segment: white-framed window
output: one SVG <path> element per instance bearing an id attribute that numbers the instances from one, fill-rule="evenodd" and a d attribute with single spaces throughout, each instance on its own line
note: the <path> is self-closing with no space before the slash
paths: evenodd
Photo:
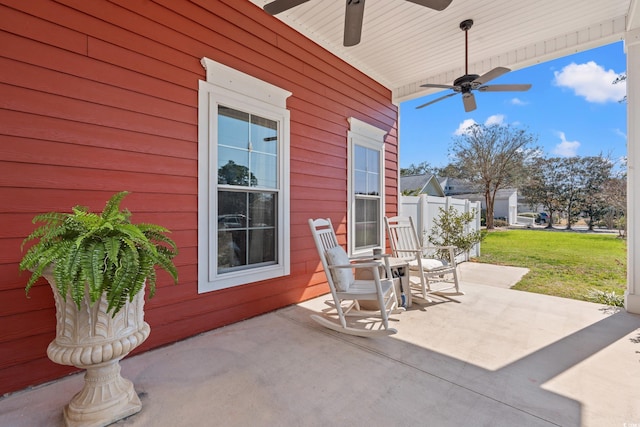
<path id="1" fill-rule="evenodd" d="M 349 203 L 348 214 L 349 222 L 348 245 L 351 254 L 355 255 L 367 252 L 376 247 L 384 247 L 384 232 L 382 218 L 384 214 L 384 139 L 386 132 L 355 118 L 351 117 L 349 121 L 350 127 L 348 134 L 348 149 L 349 165 L 348 178 Z"/>
<path id="2" fill-rule="evenodd" d="M 199 81 L 198 143 L 198 292 L 206 292 L 287 275 L 290 271 L 289 216 L 289 112 L 286 108 L 286 100 L 292 93 L 204 57 L 201 62 L 206 70 L 206 81 Z"/>

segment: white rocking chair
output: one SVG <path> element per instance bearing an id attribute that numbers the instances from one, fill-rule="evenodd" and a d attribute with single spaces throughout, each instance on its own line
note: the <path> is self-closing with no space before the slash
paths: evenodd
<path id="1" fill-rule="evenodd" d="M 428 294 L 443 295 L 463 295 L 459 288 L 456 260 L 453 246 L 422 246 L 418 238 L 412 217 L 385 217 L 384 220 L 393 256 L 405 260 L 409 266 L 409 285 L 421 289 L 422 297 L 429 302 Z M 447 252 L 447 259 L 439 259 L 435 257 L 437 253 Z M 444 292 L 448 290 L 453 290 L 456 292 Z"/>
<path id="2" fill-rule="evenodd" d="M 368 258 L 350 258 L 338 242 L 330 219 L 309 219 L 309 224 L 327 279 L 333 299 L 332 303 L 327 303 L 334 308 L 337 315 L 337 321 L 325 315 L 310 315 L 313 320 L 330 329 L 344 333 L 364 337 L 380 336 L 395 334 L 397 330 L 389 327 L 389 314 L 405 311 L 399 308 L 388 260 L 388 255 L 384 258 L 384 262 Z M 353 316 L 363 318 L 378 317 L 382 320 L 367 324 L 362 327 L 356 327 L 347 323 L 347 316 Z M 374 301 L 381 310 L 362 310 L 359 301 Z M 352 269 L 366 269 L 370 280 L 356 279 Z M 381 277 L 381 268 L 386 276 Z"/>

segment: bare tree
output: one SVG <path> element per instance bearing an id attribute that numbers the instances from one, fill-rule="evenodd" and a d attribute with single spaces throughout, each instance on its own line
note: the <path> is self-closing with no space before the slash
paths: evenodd
<path id="1" fill-rule="evenodd" d="M 627 80 L 627 75 L 626 73 L 622 73 L 617 76 L 617 78 L 611 83 L 614 84 L 618 84 Z M 627 101 L 627 97 L 626 95 L 618 102 L 623 103 L 624 103 Z"/>
<path id="2" fill-rule="evenodd" d="M 517 185 L 523 176 L 525 162 L 534 155 L 535 151 L 531 145 L 537 140 L 537 136 L 532 135 L 525 130 L 503 125 L 476 125 L 469 128 L 466 133 L 454 139 L 451 152 L 462 178 L 478 185 L 479 189 L 483 192 L 486 204 L 486 223 L 487 229 L 493 229 L 494 205 L 495 197 L 498 190 Z"/>

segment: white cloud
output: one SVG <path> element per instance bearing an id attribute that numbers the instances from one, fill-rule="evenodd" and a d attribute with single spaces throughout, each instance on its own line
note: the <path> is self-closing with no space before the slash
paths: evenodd
<path id="1" fill-rule="evenodd" d="M 462 135 L 466 133 L 470 127 L 477 124 L 474 119 L 466 119 L 461 123 L 460 123 L 459 127 L 455 130 L 454 135 Z"/>
<path id="2" fill-rule="evenodd" d="M 613 130 L 614 134 L 621 137 L 626 140 L 627 138 L 627 136 L 625 132 L 617 128 L 616 128 L 614 129 Z"/>
<path id="3" fill-rule="evenodd" d="M 504 119 L 505 119 L 504 115 L 498 114 L 488 117 L 484 124 L 487 126 L 496 125 L 500 125 L 504 123 Z"/>
<path id="4" fill-rule="evenodd" d="M 554 83 L 558 86 L 572 89 L 577 96 L 583 97 L 589 102 L 600 103 L 613 102 L 617 102 L 625 96 L 626 92 L 626 82 L 622 82 L 617 84 L 612 83 L 620 74 L 611 69 L 607 70 L 593 61 L 581 64 L 572 63 L 564 67 L 560 72 L 554 70 Z"/>
<path id="5" fill-rule="evenodd" d="M 516 97 L 510 100 L 510 104 L 518 106 L 523 106 L 528 105 L 528 102 L 522 100 Z"/>
<path id="6" fill-rule="evenodd" d="M 566 137 L 564 132 L 558 132 L 558 135 L 561 141 L 552 151 L 553 154 L 563 157 L 572 157 L 577 155 L 577 151 L 581 144 L 577 141 L 567 141 Z"/>
<path id="7" fill-rule="evenodd" d="M 454 131 L 454 135 L 458 136 L 463 135 L 467 133 L 470 127 L 478 124 L 474 119 L 466 119 L 459 124 L 458 128 Z M 501 114 L 496 114 L 490 116 L 486 119 L 484 124 L 485 126 L 498 125 L 502 125 L 505 120 L 505 116 Z"/>

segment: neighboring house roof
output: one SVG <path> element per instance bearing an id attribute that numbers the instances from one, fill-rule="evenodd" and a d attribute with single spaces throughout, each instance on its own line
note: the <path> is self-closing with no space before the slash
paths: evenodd
<path id="1" fill-rule="evenodd" d="M 478 193 L 478 187 L 464 180 L 456 178 L 443 177 L 438 180 L 446 196 L 474 193 Z"/>
<path id="2" fill-rule="evenodd" d="M 512 188 L 508 188 L 506 189 L 501 189 L 496 192 L 495 200 L 509 199 L 518 189 Z M 474 192 L 470 193 L 464 193 L 455 195 L 459 198 L 474 199 L 484 199 L 484 195 L 479 192 Z"/>
<path id="3" fill-rule="evenodd" d="M 400 189 L 402 194 L 412 193 L 411 195 L 425 194 L 433 196 L 444 197 L 445 193 L 442 188 L 435 175 L 429 174 L 419 175 L 401 176 L 400 181 Z"/>
<path id="4" fill-rule="evenodd" d="M 482 193 L 477 186 L 474 185 L 465 180 L 454 178 L 442 177 L 444 178 L 439 178 L 439 182 L 446 196 L 452 196 L 454 195 L 460 198 L 475 199 L 479 197 L 484 197 Z M 496 192 L 496 199 L 506 199 L 512 196 L 515 191 L 517 194 L 517 188 L 504 188 L 506 189 L 501 189 Z"/>

